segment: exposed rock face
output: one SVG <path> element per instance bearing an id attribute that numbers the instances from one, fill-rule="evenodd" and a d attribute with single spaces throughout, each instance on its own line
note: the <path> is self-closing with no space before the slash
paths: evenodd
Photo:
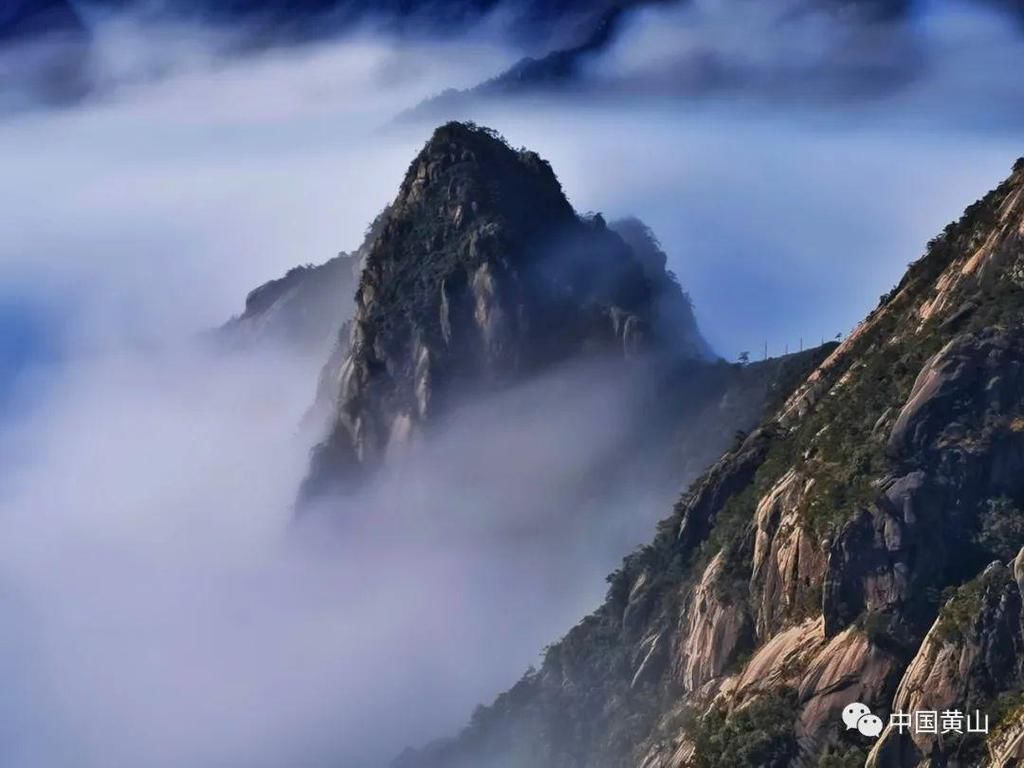
<path id="1" fill-rule="evenodd" d="M 667 340 L 683 357 L 700 359 L 713 359 L 715 355 L 699 331 L 689 297 L 681 291 L 673 289 L 674 277 L 667 270 L 668 258 L 654 234 L 643 222 L 633 217 L 612 222 L 609 226 L 630 247 L 649 281 L 658 288 L 655 292 L 652 310 L 656 324 L 667 332 L 674 332 L 676 336 Z"/>
<path id="2" fill-rule="evenodd" d="M 812 658 L 800 680 L 799 695 L 800 710 L 796 728 L 796 735 L 803 749 L 812 753 L 817 751 L 821 742 L 827 739 L 828 731 L 835 731 L 835 715 L 847 705 L 855 702 L 876 701 L 890 689 L 896 660 L 858 629 L 851 626 L 835 637 Z"/>
<path id="3" fill-rule="evenodd" d="M 923 706 L 988 711 L 996 731 L 986 740 L 883 735 L 869 760 L 878 767 L 1018 765 L 1024 752 L 1022 599 L 1024 526 L 1024 278 L 1024 159 L 1008 180 L 951 224 L 858 329 L 782 401 L 777 412 L 701 477 L 661 525 L 652 545 L 631 556 L 611 578 L 606 603 L 548 651 L 542 666 L 481 712 L 460 737 L 402 757 L 401 768 L 457 768 L 514 758 L 536 767 L 864 765 L 872 742 L 842 728 L 840 711 L 856 700 L 882 715 Z"/>
<path id="4" fill-rule="evenodd" d="M 720 552 L 712 560 L 705 570 L 692 595 L 684 626 L 680 628 L 683 639 L 679 647 L 680 654 L 677 673 L 683 691 L 694 692 L 723 673 L 741 652 L 749 648 L 752 643 L 753 633 L 749 614 L 740 602 L 722 598 L 724 559 Z"/>
<path id="5" fill-rule="evenodd" d="M 822 547 L 802 524 L 798 512 L 808 481 L 795 471 L 789 471 L 758 504 L 755 521 L 756 533 L 752 564 L 751 591 L 761 597 L 755 608 L 758 634 L 763 637 L 769 636 L 785 624 L 784 617 L 800 611 L 808 602 L 812 602 L 811 609 L 816 608 L 813 604 L 819 596 L 815 588 L 822 581 L 826 563 L 826 557 Z"/>
<path id="6" fill-rule="evenodd" d="M 708 347 L 700 337 L 689 304 L 649 233 L 634 226 L 630 236 L 645 247 L 640 256 L 598 216 L 584 220 L 573 211 L 549 165 L 532 152 L 513 150 L 489 130 L 453 122 L 439 129 L 411 166 L 376 240 L 369 246 L 359 284 L 346 355 L 336 354 L 322 376 L 322 389 L 336 405 L 335 425 L 315 454 L 305 492 L 307 499 L 348 483 L 412 441 L 464 397 L 507 385 L 575 358 L 590 356 L 632 361 L 655 356 L 668 366 L 707 359 Z"/>
<path id="7" fill-rule="evenodd" d="M 928 620 L 932 609 L 917 602 L 927 589 L 948 583 L 947 566 L 956 568 L 958 542 L 968 537 L 974 521 L 965 511 L 975 509 L 987 499 L 1002 496 L 1018 497 L 1022 490 L 1020 472 L 1024 465 L 1024 436 L 1014 427 L 1024 390 L 1020 364 L 1024 359 L 1024 334 L 1019 326 L 1006 329 L 987 328 L 955 337 L 925 363 L 892 428 L 887 444 L 894 471 L 883 479 L 883 492 L 875 504 L 863 510 L 840 534 L 833 548 L 825 598 L 826 627 L 843 626 L 863 611 L 888 612 L 916 625 L 911 632 L 919 632 Z"/>
<path id="8" fill-rule="evenodd" d="M 901 712 L 961 710 L 968 713 L 983 712 L 989 716 L 1000 694 L 1021 689 L 1024 664 L 1024 632 L 1021 591 L 1010 568 L 996 560 L 976 579 L 959 589 L 944 607 L 903 676 L 893 702 L 893 709 Z M 963 734 L 935 734 L 910 731 L 901 733 L 900 729 L 889 726 L 872 752 L 868 764 L 877 767 L 927 764 L 946 765 L 972 765 L 981 757 L 981 738 L 965 739 Z M 993 739 L 992 751 L 1002 756 L 1003 763 L 1019 749 L 1016 737 Z"/>

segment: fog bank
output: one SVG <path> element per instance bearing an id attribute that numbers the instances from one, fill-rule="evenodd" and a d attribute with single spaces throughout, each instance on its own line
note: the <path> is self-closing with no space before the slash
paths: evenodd
<path id="1" fill-rule="evenodd" d="M 506 47 L 470 37 L 398 47 L 385 37 L 368 37 L 229 60 L 207 58 L 206 33 L 174 29 L 164 47 L 136 31 L 111 30 L 111 88 L 74 108 L 17 113 L 0 120 L 0 290 L 18 299 L 0 318 L 7 328 L 32 328 L 4 370 L 8 407 L 0 432 L 0 673 L 0 739 L 12 768 L 74 764 L 86 768 L 377 765 L 406 746 L 454 730 L 474 707 L 514 681 L 541 649 L 597 603 L 605 574 L 630 547 L 648 539 L 672 489 L 624 485 L 592 500 L 575 499 L 571 483 L 616 441 L 621 389 L 590 389 L 591 398 L 565 397 L 565 386 L 515 392 L 456 423 L 395 482 L 373 487 L 341 511 L 341 529 L 291 530 L 291 507 L 314 437 L 297 429 L 314 393 L 318 362 L 275 351 L 214 357 L 194 337 L 240 310 L 246 291 L 300 263 L 319 262 L 358 244 L 365 226 L 390 199 L 433 125 L 390 125 L 394 114 L 445 87 L 476 83 L 513 60 Z M 1002 102 L 943 100 L 961 75 L 1002 87 L 1005 69 L 981 61 L 967 73 L 951 65 L 881 103 L 784 107 L 765 101 L 521 100 L 474 106 L 470 115 L 549 159 L 578 210 L 640 216 L 659 236 L 713 346 L 726 357 L 797 349 L 850 330 L 950 218 L 1002 178 L 1021 149 Z"/>

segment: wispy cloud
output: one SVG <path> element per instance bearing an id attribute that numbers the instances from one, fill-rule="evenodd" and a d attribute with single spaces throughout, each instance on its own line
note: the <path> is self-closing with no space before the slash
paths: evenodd
<path id="1" fill-rule="evenodd" d="M 160 39 L 112 29 L 105 96 L 71 109 L 20 114 L 0 122 L 0 287 L 28 298 L 57 324 L 63 353 L 22 384 L 33 395 L 0 439 L 0 603 L 0 737 L 15 768 L 73 764 L 88 768 L 323 765 L 371 763 L 457 726 L 475 704 L 511 682 L 539 649 L 599 599 L 602 575 L 664 510 L 661 492 L 639 497 L 631 486 L 553 527 L 573 502 L 565 484 L 616 438 L 615 391 L 592 390 L 592 399 L 523 391 L 454 425 L 403 484 L 373 489 L 352 508 L 355 531 L 288 536 L 291 506 L 312 437 L 295 430 L 313 395 L 317 361 L 260 355 L 213 359 L 186 340 L 237 311 L 247 290 L 298 263 L 320 261 L 359 243 L 363 228 L 390 198 L 432 126 L 381 129 L 399 110 L 448 85 L 468 85 L 499 70 L 514 58 L 504 47 L 470 38 L 397 47 L 382 37 L 231 59 L 208 55 L 205 40 L 176 31 L 154 60 L 146 46 Z M 980 97 L 941 126 L 921 106 L 970 89 L 956 78 L 1010 82 L 997 50 L 971 73 L 943 63 L 919 89 L 866 105 L 782 107 L 761 100 L 655 103 L 579 100 L 493 103 L 473 109 L 475 116 L 550 159 L 577 208 L 640 216 L 655 229 L 695 303 L 704 331 L 724 355 L 809 343 L 853 326 L 943 224 L 998 180 L 1021 151 L 1015 134 Z M 955 46 L 964 26 L 933 34 Z"/>

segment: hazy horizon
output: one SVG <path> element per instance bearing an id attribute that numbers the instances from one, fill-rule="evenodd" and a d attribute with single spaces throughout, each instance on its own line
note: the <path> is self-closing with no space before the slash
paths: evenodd
<path id="1" fill-rule="evenodd" d="M 0 319 L 9 342 L 0 351 L 0 594 L 0 667 L 9 683 L 0 694 L 0 740 L 13 746 L 10 768 L 180 766 L 379 765 L 405 748 L 453 732 L 481 704 L 514 682 L 541 650 L 599 603 L 607 574 L 630 549 L 648 540 L 677 488 L 626 488 L 595 505 L 600 525 L 573 519 L 540 536 L 564 498 L 558 479 L 577 473 L 614 440 L 618 390 L 595 387 L 576 402 L 539 388 L 511 392 L 533 404 L 515 425 L 499 417 L 513 406 L 497 402 L 438 437 L 442 452 L 414 465 L 406 481 L 374 488 L 356 502 L 370 514 L 358 539 L 290 537 L 292 507 L 314 437 L 299 430 L 323 362 L 270 349 L 221 358 L 198 346 L 196 336 L 238 313 L 249 290 L 299 264 L 318 263 L 357 247 L 370 220 L 393 198 L 411 161 L 445 114 L 426 122 L 394 122 L 397 115 L 448 87 L 471 87 L 513 64 L 521 52 L 487 27 L 442 39 L 398 40 L 366 31 L 313 45 L 225 55 L 204 28 L 114 26 L 100 38 L 105 88 L 77 104 L 15 111 L 0 116 Z M 723 3 L 701 2 L 690 10 L 651 10 L 637 17 L 612 49 L 587 65 L 593 84 L 642 82 L 633 95 L 562 94 L 476 101 L 450 117 L 471 118 L 549 160 L 577 211 L 639 217 L 653 229 L 693 304 L 701 331 L 722 357 L 774 355 L 849 333 L 949 221 L 1002 180 L 1024 150 L 1014 77 L 999 65 L 956 68 L 984 52 L 987 62 L 1011 61 L 1024 40 L 994 22 L 1003 17 L 974 4 L 949 4 L 968 24 L 951 26 L 947 5 L 927 4 L 902 38 L 871 51 L 915 51 L 913 81 L 878 94 L 821 99 L 798 83 L 826 57 L 834 77 L 849 77 L 847 55 L 803 45 L 799 66 L 785 67 L 782 37 L 743 63 L 742 71 L 762 74 L 737 91 L 664 96 L 679 64 L 663 30 L 730 55 L 745 45 L 742 30 L 723 35 Z M 744 32 L 761 39 L 789 4 L 773 3 L 773 13 Z M 509 444 L 523 461 L 497 468 Z M 806 41 L 822 30 L 820 18 L 800 30 Z"/>

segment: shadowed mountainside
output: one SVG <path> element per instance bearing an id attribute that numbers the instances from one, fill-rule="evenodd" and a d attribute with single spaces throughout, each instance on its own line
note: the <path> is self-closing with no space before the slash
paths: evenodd
<path id="1" fill-rule="evenodd" d="M 639 766 L 643 767 L 808 765 L 893 767 L 1018 765 L 1024 754 L 1024 625 L 1022 621 L 1024 502 L 1024 165 L 1020 160 L 1009 178 L 930 243 L 927 252 L 847 340 L 816 369 L 768 419 L 694 483 L 659 527 L 654 543 L 628 558 L 611 577 L 606 603 L 545 653 L 543 665 L 476 715 L 462 735 L 400 758 L 400 768 Z M 854 700 L 868 704 L 885 722 L 896 709 L 983 711 L 992 718 L 993 735 L 884 733 L 877 743 L 843 727 L 839 712 Z"/>
<path id="2" fill-rule="evenodd" d="M 283 344 L 296 351 L 325 356 L 337 342 L 339 331 L 351 318 L 355 307 L 354 297 L 363 263 L 371 246 L 384 226 L 388 213 L 385 208 L 367 228 L 362 245 L 351 253 L 342 253 L 322 264 L 295 267 L 282 276 L 253 289 L 246 298 L 244 311 L 224 324 L 218 331 L 218 340 L 230 346 L 246 346 L 256 344 Z"/>
<path id="3" fill-rule="evenodd" d="M 379 235 L 368 249 L 357 292 L 354 316 L 320 377 L 320 408 L 334 414 L 327 438 L 316 450 L 302 496 L 306 501 L 351 487 L 391 455 L 418 440 L 469 399 L 534 378 L 576 359 L 603 360 L 611 377 L 625 370 L 645 381 L 641 407 L 651 436 L 654 422 L 667 435 L 719 399 L 744 374 L 737 367 L 715 361 L 698 330 L 689 300 L 666 266 L 666 257 L 644 225 L 631 219 L 609 227 L 599 215 L 583 219 L 572 210 L 550 166 L 533 152 L 513 149 L 490 130 L 452 122 L 438 129 L 410 168 Z M 735 423 L 727 418 L 703 445 L 723 449 L 735 432 L 757 419 L 748 408 L 734 407 L 726 412 L 742 414 Z M 768 368 L 752 366 L 748 378 Z"/>
<path id="4" fill-rule="evenodd" d="M 625 0 L 610 4 L 598 15 L 587 33 L 577 41 L 539 56 L 525 56 L 504 72 L 467 89 L 447 89 L 398 115 L 398 121 L 433 120 L 445 117 L 452 118 L 471 111 L 479 103 L 521 96 L 534 97 L 566 92 L 598 98 L 642 94 L 648 87 L 642 82 L 629 79 L 622 82 L 595 76 L 590 67 L 618 41 L 624 29 L 645 9 L 676 6 L 685 9 L 689 4 L 683 0 Z M 802 15 L 818 15 L 830 19 L 849 32 L 896 25 L 910 17 L 913 5 L 907 0 L 820 0 L 803 4 L 781 4 L 775 9 L 777 29 L 765 28 L 764 34 L 782 34 L 786 22 Z M 699 96 L 718 89 L 743 88 L 750 77 L 760 73 L 745 71 L 746 63 L 723 57 L 710 47 L 706 50 L 697 48 L 686 54 L 681 40 L 677 61 L 670 76 L 657 85 L 661 96 Z M 903 64 L 894 64 L 888 78 L 881 78 L 875 69 L 858 73 L 856 64 L 848 71 L 835 71 L 836 84 L 854 77 L 866 88 L 872 79 L 871 93 L 890 86 L 908 76 Z M 745 13 L 742 1 L 721 5 L 719 12 L 741 16 Z M 871 43 L 866 37 L 855 44 L 868 49 Z M 842 57 L 838 56 L 828 66 L 835 66 Z"/>
<path id="5" fill-rule="evenodd" d="M 609 8 L 619 4 L 614 0 L 402 0 L 216 0 L 181 0 L 177 2 L 153 3 L 142 0 L 85 0 L 79 4 L 94 15 L 139 15 L 152 22 L 183 21 L 245 31 L 250 40 L 298 41 L 317 38 L 361 27 L 402 34 L 448 35 L 487 22 L 492 15 L 504 24 L 517 42 L 528 48 L 547 41 L 562 42 L 589 31 Z M 22 39 L 64 30 L 70 20 L 80 20 L 73 4 L 65 0 L 10 0 L 0 11 L 0 40 L 6 30 Z"/>
<path id="6" fill-rule="evenodd" d="M 0 8 L 0 45 L 8 42 L 54 35 L 78 35 L 86 33 L 83 22 L 72 4 L 66 0 L 6 0 Z"/>

